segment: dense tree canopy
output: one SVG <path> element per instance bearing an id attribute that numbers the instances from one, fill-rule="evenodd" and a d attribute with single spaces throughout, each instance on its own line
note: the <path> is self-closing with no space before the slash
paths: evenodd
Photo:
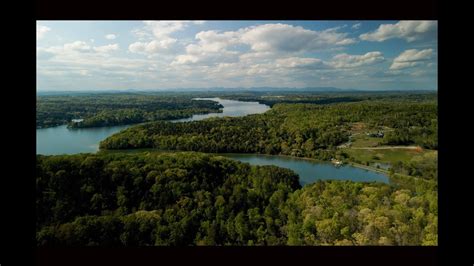
<path id="1" fill-rule="evenodd" d="M 218 97 L 266 103 L 273 107 L 266 113 L 241 117 L 214 118 L 201 121 L 175 123 L 159 121 L 186 117 L 196 113 L 217 112 L 220 106 L 212 101 L 191 101 L 196 95 L 143 95 L 131 94 L 80 96 L 50 96 L 38 99 L 37 126 L 43 127 L 66 123 L 73 118 L 85 118 L 83 123 L 69 125 L 74 127 L 115 125 L 155 121 L 129 128 L 102 141 L 100 145 L 103 153 L 51 156 L 37 155 L 36 175 L 37 242 L 39 246 L 144 246 L 167 245 L 437 245 L 437 152 L 421 153 L 391 165 L 390 184 L 343 181 L 320 181 L 300 187 L 297 174 L 289 170 L 273 166 L 253 166 L 219 156 L 199 152 L 230 152 L 280 154 L 328 160 L 334 158 L 356 161 L 341 145 L 351 140 L 355 123 L 363 124 L 370 129 L 386 129 L 384 136 L 378 140 L 381 145 L 417 145 L 427 149 L 437 150 L 437 109 L 436 94 L 363 93 L 349 94 L 244 93 L 236 95 L 221 93 Z M 140 148 L 193 151 L 197 152 L 150 152 L 135 153 L 111 152 L 106 150 Z"/>
<path id="2" fill-rule="evenodd" d="M 357 183 L 349 181 L 326 181 L 313 184 L 295 192 L 288 201 L 288 244 L 293 245 L 437 245 L 437 190 L 425 190 L 416 192 L 412 190 L 403 188 L 397 188 L 375 183 L 371 184 Z"/>
<path id="3" fill-rule="evenodd" d="M 56 96 L 41 96 L 37 97 L 37 119 L 36 124 L 37 128 L 42 128 L 64 124 L 68 124 L 69 127 L 98 127 L 141 123 L 150 121 L 180 119 L 190 117 L 194 114 L 200 114 L 214 112 L 219 112 L 222 106 L 216 102 L 204 100 L 192 100 L 192 95 L 159 95 L 120 93 L 118 94 L 105 94 Z M 72 122 L 71 119 L 83 119 L 83 121 L 78 123 Z"/>
<path id="4" fill-rule="evenodd" d="M 287 222 L 277 209 L 286 201 L 288 194 L 300 187 L 297 175 L 289 170 L 272 166 L 251 166 L 221 157 L 192 153 L 178 153 L 180 154 L 102 155 L 47 156 L 37 155 L 37 239 L 39 245 L 123 245 L 127 246 L 146 245 L 211 245 L 284 244 L 286 240 L 281 226 Z"/>
<path id="5" fill-rule="evenodd" d="M 190 152 L 185 153 L 97 154 L 85 154 L 65 156 L 37 156 L 37 223 L 37 243 L 41 246 L 83 246 L 90 245 L 115 246 L 190 245 L 418 245 L 437 245 L 437 197 L 436 188 L 427 184 L 434 181 L 423 181 L 424 185 L 408 181 L 398 186 L 373 183 L 358 183 L 347 181 L 326 181 L 308 185 L 301 189 L 297 177 L 292 171 L 272 166 L 252 166 L 218 156 Z"/>
<path id="6" fill-rule="evenodd" d="M 343 92 L 321 92 L 308 90 L 296 92 L 292 90 L 287 91 L 274 91 L 227 93 L 220 93 L 219 97 L 229 99 L 244 101 L 256 101 L 271 106 L 280 103 L 288 103 L 325 104 L 349 102 L 355 102 L 367 100 L 388 101 L 398 101 L 402 100 L 415 102 L 436 101 L 437 97 L 436 93 L 428 92 L 384 91 L 373 92 L 365 91 L 361 91 L 353 92 L 349 91 Z"/>
<path id="7" fill-rule="evenodd" d="M 382 143 L 401 145 L 416 144 L 426 148 L 437 149 L 437 103 L 429 101 L 419 101 L 399 100 L 397 101 L 365 101 L 354 103 L 342 103 L 325 105 L 307 104 L 277 104 L 269 111 L 263 114 L 198 121 L 182 123 L 157 122 L 133 127 L 112 136 L 101 142 L 100 147 L 106 149 L 151 148 L 175 150 L 189 150 L 207 152 L 233 152 L 279 154 L 324 159 L 329 159 L 335 155 L 335 147 L 349 140 L 351 124 L 357 122 L 363 122 L 372 127 L 388 127 L 394 130 L 385 135 Z"/>

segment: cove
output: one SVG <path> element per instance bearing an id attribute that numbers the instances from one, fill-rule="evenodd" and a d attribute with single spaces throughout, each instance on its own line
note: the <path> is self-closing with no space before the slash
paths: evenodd
<path id="1" fill-rule="evenodd" d="M 292 170 L 299 175 L 301 185 L 313 183 L 319 180 L 350 180 L 356 182 L 380 182 L 389 184 L 389 178 L 387 175 L 377 172 L 359 168 L 349 165 L 344 165 L 336 167 L 332 164 L 333 163 L 285 156 L 272 155 L 254 154 L 219 153 L 218 155 L 254 165 L 273 165 L 284 168 L 287 168 Z"/>

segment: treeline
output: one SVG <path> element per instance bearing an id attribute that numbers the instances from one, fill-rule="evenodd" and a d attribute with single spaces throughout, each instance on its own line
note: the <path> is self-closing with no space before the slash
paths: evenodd
<path id="1" fill-rule="evenodd" d="M 368 100 L 385 101 L 414 101 L 418 102 L 435 101 L 437 100 L 437 93 L 433 92 L 398 92 L 388 91 L 370 92 L 366 91 L 348 92 L 313 92 L 309 91 L 305 92 L 279 91 L 272 92 L 247 92 L 227 94 L 222 93 L 219 97 L 227 99 L 246 101 L 254 101 L 271 106 L 280 103 L 297 103 L 320 104 L 325 104 L 351 102 L 355 102 Z"/>
<path id="2" fill-rule="evenodd" d="M 425 187 L 413 189 L 391 187 L 385 184 L 332 181 L 320 182 L 300 188 L 296 174 L 289 170 L 272 166 L 252 166 L 222 157 L 196 153 L 86 154 L 64 156 L 47 156 L 37 155 L 36 201 L 37 217 L 36 226 L 37 232 L 36 237 L 38 246 L 143 246 L 166 245 L 430 245 L 437 245 L 437 191 Z"/>
<path id="3" fill-rule="evenodd" d="M 183 123 L 175 123 L 159 122 L 136 126 L 109 137 L 100 144 L 100 149 L 152 148 L 170 150 L 188 150 L 206 152 L 230 152 L 280 154 L 321 159 L 329 159 L 341 153 L 335 148 L 349 139 L 351 124 L 355 122 L 365 122 L 370 127 L 386 126 L 394 129 L 395 133 L 387 135 L 384 139 L 387 143 L 393 143 L 393 139 L 397 137 L 399 132 L 407 133 L 402 140 L 396 142 L 401 145 L 410 144 L 420 145 L 425 148 L 437 149 L 437 102 L 395 101 L 364 101 L 355 103 L 342 103 L 326 105 L 304 104 L 277 104 L 269 111 L 263 114 L 229 118 L 213 119 Z"/>
<path id="4" fill-rule="evenodd" d="M 37 128 L 42 128 L 66 124 L 70 127 L 97 127 L 130 124 L 161 120 L 168 120 L 186 118 L 190 117 L 195 114 L 200 114 L 214 112 L 220 112 L 221 105 L 212 101 L 203 100 L 195 101 L 191 95 L 161 95 L 118 93 L 116 94 L 102 94 L 63 96 L 41 96 L 37 97 L 37 113 L 36 124 Z M 71 119 L 85 119 L 81 122 L 72 122 Z"/>
<path id="5" fill-rule="evenodd" d="M 292 94 L 284 96 L 272 95 L 268 95 L 256 97 L 257 96 L 224 96 L 221 98 L 243 101 L 255 101 L 272 107 L 276 104 L 283 103 L 292 103 L 315 104 L 329 104 L 333 103 L 356 102 L 364 100 L 360 97 L 350 96 L 338 96 L 330 95 L 332 96 L 312 95 L 304 95 Z"/>

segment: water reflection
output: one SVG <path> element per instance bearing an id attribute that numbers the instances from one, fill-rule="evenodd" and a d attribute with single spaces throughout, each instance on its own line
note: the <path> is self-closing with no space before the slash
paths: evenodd
<path id="1" fill-rule="evenodd" d="M 281 156 L 256 154 L 240 154 L 224 153 L 219 155 L 234 159 L 254 165 L 274 165 L 292 170 L 299 175 L 301 185 L 313 183 L 319 180 L 349 180 L 357 182 L 378 182 L 389 183 L 389 178 L 384 174 L 359 168 L 353 166 L 347 165 L 336 167 L 330 163 L 326 162 Z"/>
<path id="2" fill-rule="evenodd" d="M 91 152 L 95 152 L 98 150 L 99 142 L 109 136 L 120 131 L 121 130 L 130 127 L 128 125 L 109 127 L 78 129 L 68 129 L 66 125 L 61 126 L 36 130 L 36 144 L 37 154 L 53 155 L 54 154 L 69 154 Z"/>
<path id="3" fill-rule="evenodd" d="M 195 98 L 195 100 L 210 100 L 218 102 L 224 106 L 222 113 L 214 113 L 193 115 L 191 118 L 179 119 L 171 121 L 174 122 L 178 122 L 197 121 L 205 119 L 212 117 L 221 117 L 230 116 L 232 117 L 249 115 L 250 114 L 256 114 L 263 113 L 270 109 L 270 107 L 266 105 L 255 102 L 246 102 L 216 98 Z"/>

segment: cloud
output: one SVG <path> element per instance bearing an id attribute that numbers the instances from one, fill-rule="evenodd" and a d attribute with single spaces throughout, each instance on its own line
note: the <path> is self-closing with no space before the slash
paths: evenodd
<path id="1" fill-rule="evenodd" d="M 316 69 L 325 69 L 330 67 L 328 64 L 320 59 L 316 58 L 308 58 L 292 57 L 288 57 L 290 58 L 277 59 L 276 62 L 276 67 L 293 68 L 297 68 Z"/>
<path id="2" fill-rule="evenodd" d="M 332 60 L 329 64 L 335 68 L 350 68 L 363 66 L 381 62 L 384 61 L 384 57 L 383 57 L 381 52 L 377 51 L 369 52 L 363 55 L 350 55 L 345 53 L 334 56 Z"/>
<path id="3" fill-rule="evenodd" d="M 348 45 L 356 42 L 356 40 L 347 37 L 347 33 L 343 33 L 337 32 L 337 29 L 329 29 L 322 31 L 312 31 L 299 26 L 295 26 L 277 23 L 279 24 L 268 24 L 250 27 L 242 30 L 241 33 L 241 42 L 250 45 L 252 50 L 259 51 L 295 52 L 311 51 L 318 50 L 334 46 Z"/>
<path id="4" fill-rule="evenodd" d="M 428 49 L 420 50 L 414 49 L 410 49 L 403 52 L 397 57 L 394 59 L 392 65 L 390 66 L 390 70 L 397 70 L 412 67 L 417 66 L 432 58 L 433 53 L 433 49 Z"/>
<path id="5" fill-rule="evenodd" d="M 170 65 L 173 66 L 187 64 L 197 64 L 206 66 L 210 66 L 221 63 L 227 63 L 236 62 L 239 60 L 239 56 L 238 52 L 232 51 L 223 51 L 219 52 L 202 52 L 191 54 L 177 55 Z"/>
<path id="6" fill-rule="evenodd" d="M 94 46 L 93 50 L 100 53 L 108 53 L 110 52 L 119 50 L 119 45 L 117 44 L 110 44 L 108 45 L 101 46 L 95 47 Z"/>
<path id="7" fill-rule="evenodd" d="M 195 63 L 199 61 L 199 59 L 197 56 L 189 55 L 178 55 L 175 59 L 171 64 L 172 65 L 180 65 L 190 63 Z"/>
<path id="8" fill-rule="evenodd" d="M 176 39 L 164 39 L 164 40 L 157 41 L 159 40 L 155 40 L 148 42 L 136 42 L 129 45 L 129 51 L 133 53 L 152 54 L 154 54 L 168 50 L 176 41 Z"/>
<path id="9" fill-rule="evenodd" d="M 231 51 L 227 49 L 230 45 L 235 45 L 239 43 L 239 36 L 237 32 L 231 31 L 221 33 L 217 31 L 203 31 L 196 34 L 194 38 L 198 40 L 198 42 L 194 44 L 190 44 L 186 46 L 186 54 L 177 56 L 171 64 L 175 65 L 191 63 L 217 63 L 218 61 L 225 63 L 237 61 L 239 53 L 235 51 Z"/>
<path id="10" fill-rule="evenodd" d="M 114 34 L 109 34 L 105 35 L 105 38 L 109 40 L 117 39 L 115 38 L 118 37 Z"/>
<path id="11" fill-rule="evenodd" d="M 135 53 L 143 53 L 147 50 L 146 49 L 148 43 L 139 42 L 135 42 L 135 43 L 130 44 L 128 48 L 130 52 Z"/>
<path id="12" fill-rule="evenodd" d="M 51 28 L 45 26 L 39 25 L 37 25 L 36 32 L 37 40 L 42 39 L 47 32 L 51 31 Z"/>
<path id="13" fill-rule="evenodd" d="M 237 32 L 233 32 L 231 31 L 220 33 L 217 31 L 203 31 L 196 34 L 195 38 L 199 41 L 198 45 L 192 45 L 187 46 L 188 53 L 197 52 L 195 53 L 204 52 L 218 52 L 224 50 L 229 46 L 235 44 L 239 43 L 239 37 Z"/>
<path id="14" fill-rule="evenodd" d="M 37 48 L 38 72 L 38 77 L 49 76 L 62 76 L 65 82 L 70 78 L 75 78 L 79 76 L 87 76 L 102 77 L 106 76 L 111 77 L 127 76 L 134 77 L 142 76 L 149 72 L 147 70 L 152 61 L 134 58 L 124 58 L 113 56 L 109 56 L 108 53 L 119 49 L 118 44 L 113 44 L 93 47 L 85 45 L 83 42 L 77 42 L 69 43 L 62 46 L 56 46 L 45 48 Z"/>
<path id="15" fill-rule="evenodd" d="M 223 86 L 227 87 L 280 86 L 292 87 L 321 86 L 375 88 L 380 85 L 398 87 L 408 84 L 432 84 L 437 72 L 436 62 L 433 58 L 436 50 L 432 43 L 402 44 L 400 54 L 391 55 L 390 62 L 384 57 L 393 47 L 389 44 L 380 44 L 376 51 L 370 50 L 364 51 L 370 43 L 362 42 L 353 33 L 364 28 L 365 24 L 355 21 L 346 25 L 323 30 L 315 30 L 278 22 L 225 30 L 221 27 L 199 30 L 200 21 L 148 21 L 131 32 L 135 34 L 125 47 L 121 47 L 112 40 L 106 45 L 95 43 L 87 35 L 76 41 L 48 47 L 37 47 L 37 62 L 38 83 L 41 87 L 68 88 L 92 87 L 97 88 L 124 87 L 153 88 L 166 87 L 170 88 Z M 351 54 L 346 47 L 360 41 L 357 48 L 361 53 Z M 105 42 L 110 32 L 106 30 L 101 36 Z M 408 38 L 414 34 L 405 33 L 402 38 Z M 119 53 L 120 49 L 129 51 L 125 53 Z M 410 67 L 419 65 L 427 67 Z M 121 34 L 120 38 L 128 37 Z M 384 38 L 390 38 L 385 33 Z"/>
<path id="16" fill-rule="evenodd" d="M 63 44 L 62 46 L 40 47 L 37 48 L 37 60 L 45 61 L 58 62 L 65 63 L 73 65 L 79 64 L 82 62 L 90 61 L 96 62 L 99 64 L 107 57 L 109 57 L 109 53 L 115 51 L 119 50 L 119 44 L 112 44 L 101 46 L 92 46 L 87 43 L 83 41 L 76 41 L 69 43 Z"/>
<path id="17" fill-rule="evenodd" d="M 357 23 L 351 26 L 352 29 L 356 29 L 356 30 L 360 28 L 362 24 L 361 23 Z"/>
<path id="18" fill-rule="evenodd" d="M 178 39 L 171 36 L 176 32 L 184 30 L 189 24 L 201 25 L 205 23 L 204 21 L 144 21 L 145 26 L 140 29 L 134 29 L 132 32 L 138 37 L 140 41 L 133 43 L 129 46 L 129 51 L 133 53 L 154 54 L 164 52 L 172 48 L 172 46 L 178 42 Z"/>
<path id="19" fill-rule="evenodd" d="M 329 61 L 324 61 L 320 59 L 316 58 L 291 57 L 276 59 L 275 64 L 276 67 L 293 68 L 316 69 L 334 69 L 332 70 L 347 68 L 352 68 L 370 65 L 381 62 L 385 60 L 381 52 L 376 51 L 374 52 L 369 52 L 363 55 L 359 55 L 339 54 L 335 56 Z"/>
<path id="20" fill-rule="evenodd" d="M 422 39 L 427 36 L 436 32 L 437 28 L 437 21 L 400 21 L 395 24 L 383 24 L 378 27 L 378 29 L 372 32 L 361 34 L 359 38 L 366 41 L 373 41 L 380 42 L 391 39 L 398 38 L 404 39 L 409 42 L 410 42 Z"/>
<path id="21" fill-rule="evenodd" d="M 241 60 L 251 60 L 266 57 L 272 57 L 277 58 L 281 54 L 287 54 L 317 51 L 321 49 L 328 49 L 337 46 L 342 46 L 354 43 L 356 40 L 347 37 L 347 33 L 343 33 L 337 32 L 338 28 L 334 28 L 321 31 L 314 31 L 305 29 L 301 27 L 278 23 L 279 24 L 267 24 L 243 28 L 236 31 L 229 31 L 223 32 L 212 30 L 206 31 L 202 31 L 196 34 L 195 38 L 197 42 L 186 46 L 186 54 L 178 55 L 172 63 L 174 65 L 204 62 L 213 62 L 218 58 L 227 62 L 234 62 L 239 55 Z M 241 47 L 250 46 L 251 51 L 245 53 L 236 48 Z"/>
<path id="22" fill-rule="evenodd" d="M 82 52 L 86 52 L 91 50 L 92 48 L 86 42 L 80 41 L 74 41 L 76 42 L 68 43 L 64 44 L 64 50 L 75 51 Z"/>
<path id="23" fill-rule="evenodd" d="M 144 23 L 147 27 L 147 29 L 151 31 L 155 37 L 156 39 L 161 40 L 170 38 L 170 34 L 184 29 L 187 23 L 183 21 L 144 21 Z"/>

